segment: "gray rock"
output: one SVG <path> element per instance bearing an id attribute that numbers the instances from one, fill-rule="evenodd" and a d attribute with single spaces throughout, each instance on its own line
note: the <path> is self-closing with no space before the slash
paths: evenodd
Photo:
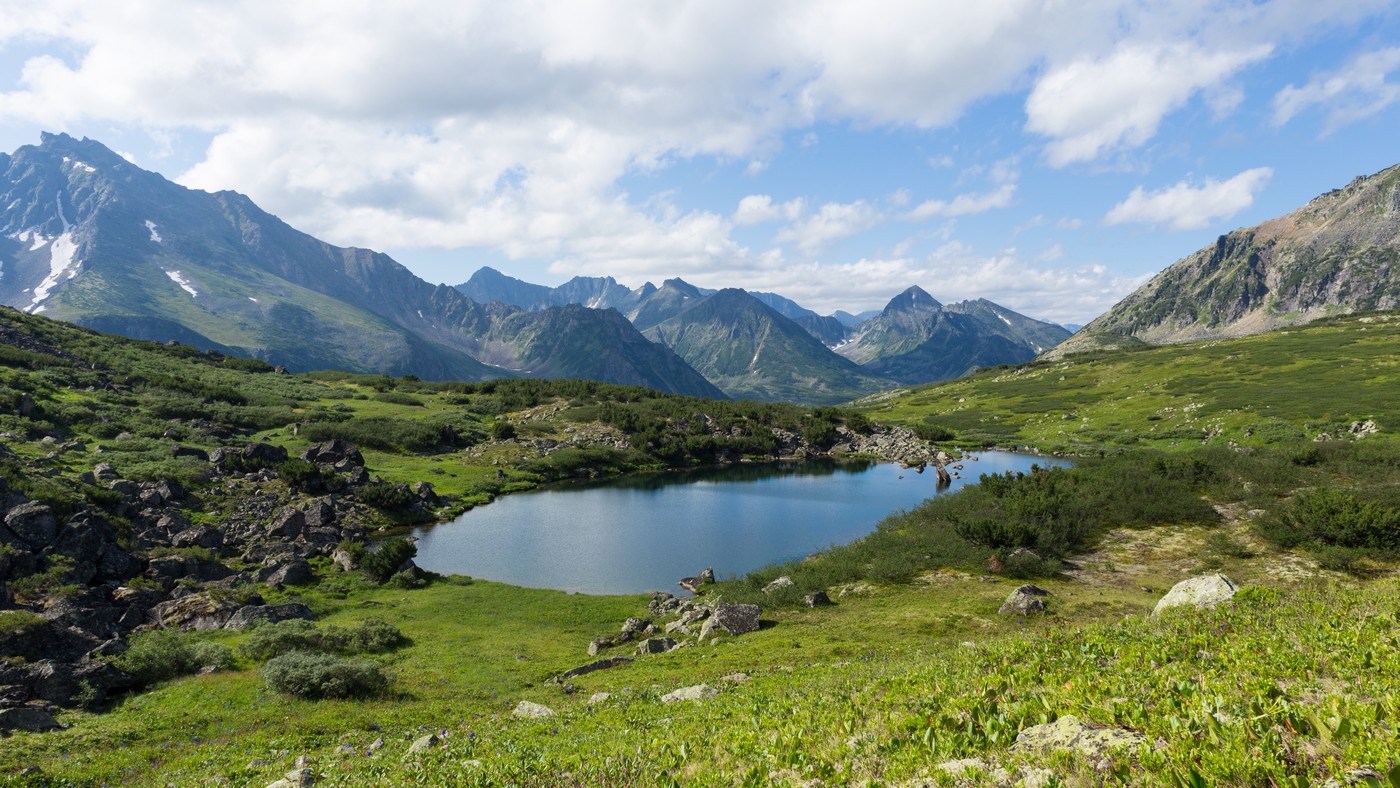
<path id="1" fill-rule="evenodd" d="M 715 697 L 720 693 L 717 689 L 706 684 L 700 684 L 675 690 L 662 696 L 661 701 L 667 704 L 686 701 L 699 701 Z"/>
<path id="2" fill-rule="evenodd" d="M 757 605 L 737 603 L 719 603 L 701 628 L 700 639 L 706 639 L 720 630 L 732 635 L 739 635 L 759 629 L 759 618 L 761 610 Z"/>
<path id="3" fill-rule="evenodd" d="M 311 769 L 302 767 L 294 769 L 286 773 L 282 779 L 269 784 L 266 788 L 306 788 L 315 784 L 315 778 L 314 773 Z"/>
<path id="4" fill-rule="evenodd" d="M 636 652 L 639 655 L 663 653 L 673 650 L 679 646 L 678 642 L 672 638 L 649 638 L 639 643 Z"/>
<path id="5" fill-rule="evenodd" d="M 5 526 L 29 548 L 37 550 L 52 543 L 57 536 L 58 524 L 49 506 L 35 502 L 27 502 L 11 508 L 4 518 Z"/>
<path id="6" fill-rule="evenodd" d="M 417 739 L 411 744 L 405 755 L 409 756 L 421 753 L 440 745 L 441 739 L 435 734 L 428 734 Z"/>
<path id="7" fill-rule="evenodd" d="M 626 642 L 645 631 L 651 626 L 651 621 L 641 618 L 631 617 L 626 620 L 623 625 L 621 631 L 621 638 L 620 642 Z"/>
<path id="8" fill-rule="evenodd" d="M 200 524 L 186 529 L 176 534 L 171 540 L 171 544 L 176 547 L 190 547 L 195 546 L 215 550 L 220 550 L 224 546 L 225 534 L 220 529 L 207 525 Z"/>
<path id="9" fill-rule="evenodd" d="M 540 718 L 554 716 L 555 712 L 548 707 L 540 704 L 522 700 L 512 711 L 512 717 L 519 719 L 523 719 Z"/>
<path id="10" fill-rule="evenodd" d="M 628 657 L 619 655 L 594 661 L 569 670 L 560 675 L 559 680 L 565 680 L 601 670 L 609 669 L 631 663 L 633 660 Z"/>
<path id="11" fill-rule="evenodd" d="M 1341 775 L 1332 777 L 1322 784 L 1321 788 L 1348 788 L 1352 786 L 1387 785 L 1387 777 L 1378 770 L 1368 765 L 1364 765 L 1347 771 Z"/>
<path id="12" fill-rule="evenodd" d="M 1157 615 L 1168 608 L 1181 606 L 1210 607 L 1229 601 L 1237 590 L 1236 584 L 1223 574 L 1207 574 L 1179 582 L 1160 600 L 1154 609 L 1152 615 Z"/>
<path id="13" fill-rule="evenodd" d="M 158 604 L 151 611 L 151 617 L 158 626 L 169 629 L 201 630 L 221 628 L 226 625 L 234 613 L 242 605 L 232 601 L 215 598 L 206 592 L 202 592 Z"/>
<path id="14" fill-rule="evenodd" d="M 0 709 L 0 730 L 18 730 L 30 732 L 40 732 L 63 728 L 61 724 L 57 722 L 51 714 L 43 709 L 31 707 Z"/>
<path id="15" fill-rule="evenodd" d="M 1124 729 L 1101 726 L 1086 725 L 1073 715 L 1066 715 L 1049 724 L 1033 726 L 1021 731 L 1011 749 L 1012 753 L 1026 753 L 1044 756 L 1058 750 L 1072 750 L 1091 757 L 1101 757 L 1111 751 L 1147 743 L 1147 738 L 1142 734 Z"/>
<path id="16" fill-rule="evenodd" d="M 1043 597 L 1047 596 L 1049 592 L 1034 585 L 1028 584 L 1019 587 L 1010 594 L 998 611 L 1002 615 L 1018 615 L 1023 616 L 1044 613 L 1046 606 Z"/>
<path id="17" fill-rule="evenodd" d="M 819 591 L 804 595 L 803 600 L 804 604 L 809 607 L 829 606 L 833 604 L 831 600 L 825 591 Z"/>
<path id="18" fill-rule="evenodd" d="M 310 564 L 304 558 L 292 557 L 268 569 L 262 580 L 266 585 L 276 587 L 291 585 L 306 585 L 314 581 L 315 577 Z M 261 570 L 259 574 L 264 575 Z"/>
<path id="19" fill-rule="evenodd" d="M 288 506 L 280 509 L 266 527 L 265 532 L 270 537 L 286 539 L 290 540 L 300 536 L 306 525 L 305 513 L 295 508 Z"/>
<path id="20" fill-rule="evenodd" d="M 786 588 L 790 588 L 795 585 L 794 581 L 788 576 L 780 576 L 766 585 L 763 590 L 766 595 Z"/>
<path id="21" fill-rule="evenodd" d="M 244 630 L 262 622 L 271 623 L 294 619 L 314 620 L 314 615 L 308 606 L 300 603 L 287 603 L 279 605 L 247 605 L 234 612 L 223 628 L 231 630 Z"/>

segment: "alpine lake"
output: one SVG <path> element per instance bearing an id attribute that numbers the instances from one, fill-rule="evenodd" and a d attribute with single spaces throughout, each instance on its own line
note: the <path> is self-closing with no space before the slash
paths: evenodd
<path id="1" fill-rule="evenodd" d="M 867 536 L 886 515 L 915 507 L 927 499 L 977 482 L 979 475 L 1069 464 L 1052 457 L 990 451 L 967 455 L 950 466 L 951 484 L 939 488 L 935 471 L 867 461 L 815 461 L 780 463 L 741 463 L 723 467 L 632 475 L 608 480 L 561 483 L 507 496 L 448 522 L 416 529 L 419 566 L 435 572 L 470 576 L 517 585 L 592 594 L 625 594 L 676 589 L 677 581 L 712 566 L 719 577 L 738 576 L 771 563 L 804 556 Z"/>

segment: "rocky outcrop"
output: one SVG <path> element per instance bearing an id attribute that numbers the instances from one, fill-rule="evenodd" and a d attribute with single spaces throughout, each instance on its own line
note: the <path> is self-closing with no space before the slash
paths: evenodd
<path id="1" fill-rule="evenodd" d="M 706 619 L 699 636 L 702 640 L 721 632 L 733 635 L 738 635 L 757 630 L 760 626 L 760 609 L 757 605 L 738 603 L 721 603 L 715 606 L 711 615 Z"/>
<path id="2" fill-rule="evenodd" d="M 1050 592 L 1031 584 L 1025 584 L 1013 590 L 1006 600 L 998 610 L 998 614 L 1025 616 L 1042 613 L 1046 610 L 1045 598 Z"/>
<path id="3" fill-rule="evenodd" d="M 1152 614 L 1157 615 L 1170 608 L 1182 606 L 1197 607 L 1213 607 L 1229 601 L 1237 590 L 1236 584 L 1223 574 L 1207 574 L 1179 582 L 1158 602 Z"/>

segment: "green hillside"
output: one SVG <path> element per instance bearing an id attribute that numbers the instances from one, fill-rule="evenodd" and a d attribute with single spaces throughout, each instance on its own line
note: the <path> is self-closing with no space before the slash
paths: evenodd
<path id="1" fill-rule="evenodd" d="M 858 404 L 874 418 L 902 423 L 940 426 L 975 444 L 1032 445 L 1048 451 L 1083 452 L 1138 445 L 1177 450 L 1202 445 L 1272 446 L 1375 430 L 1386 436 L 1400 424 L 1400 401 L 1395 397 L 1400 336 L 1400 313 L 1390 312 L 1331 319 L 1248 337 L 1169 346 L 1087 352 L 1060 359 L 986 370 L 955 381 L 871 396 Z"/>
<path id="2" fill-rule="evenodd" d="M 318 785 L 1265 785 L 1400 784 L 1400 582 L 1400 490 L 1386 387 L 1396 316 L 1371 315 L 1232 342 L 1076 357 L 873 398 L 866 412 L 694 399 L 590 382 L 517 380 L 469 384 L 350 374 L 281 375 L 259 362 L 95 334 L 63 323 L 0 309 L 0 496 L 0 725 L 46 713 L 66 729 L 8 732 L 0 749 L 0 785 L 269 785 L 291 772 Z M 700 601 L 757 602 L 760 628 L 739 635 L 671 633 L 687 645 L 666 653 L 637 654 L 635 641 L 599 651 L 633 661 L 565 679 L 560 674 L 591 661 L 589 644 L 641 616 L 662 627 L 677 616 L 643 596 L 590 597 L 379 567 L 362 545 L 374 530 L 432 518 L 555 478 L 817 450 L 834 434 L 890 434 L 875 420 L 904 421 L 929 436 L 949 430 L 960 440 L 1091 451 L 1071 468 L 1004 477 L 887 517 L 867 539 L 716 584 Z M 303 605 L 316 620 L 197 631 L 128 629 L 85 656 L 65 655 L 76 627 L 101 628 L 113 604 L 201 603 L 206 616 L 256 597 L 267 607 Z M 278 506 L 313 510 L 333 497 L 337 538 L 310 554 L 308 579 L 267 585 L 262 554 L 308 542 L 274 534 Z M 1179 580 L 1217 571 L 1243 587 L 1228 605 L 1149 614 Z M 1038 725 L 1068 726 L 1085 742 L 1116 734 L 1119 748 L 1031 746 Z M 1029 580 L 1047 591 L 1047 614 L 999 615 L 1010 591 Z M 358 444 L 364 459 L 321 466 L 296 455 L 334 437 Z M 183 517 L 182 534 L 226 530 L 224 546 L 175 546 L 167 533 Z M 37 550 L 36 504 L 59 516 L 48 548 Z M 103 567 L 83 566 L 82 540 L 102 539 Z M 1216 429 L 1207 443 L 1159 434 L 1162 429 Z M 218 566 L 232 573 L 217 581 L 168 573 Z M 669 692 L 704 684 L 700 700 L 667 701 Z M 517 716 L 522 700 L 547 706 L 553 716 Z M 289 459 L 264 462 L 259 443 L 290 450 Z M 836 604 L 807 608 L 801 596 L 821 590 Z M 360 556 L 361 570 L 341 571 L 338 550 Z M 380 538 L 381 554 L 411 548 Z M 950 470 L 975 474 L 970 458 Z M 764 590 L 783 574 L 793 585 Z"/>

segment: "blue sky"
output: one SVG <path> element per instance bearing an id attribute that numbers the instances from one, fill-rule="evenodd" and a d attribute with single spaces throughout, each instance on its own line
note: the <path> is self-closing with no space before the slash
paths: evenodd
<path id="1" fill-rule="evenodd" d="M 0 22 L 0 150 L 36 143 L 42 129 L 90 137 L 191 188 L 237 189 L 299 228 L 334 243 L 383 249 L 430 281 L 461 282 L 483 264 L 547 285 L 578 275 L 612 275 L 631 286 L 675 276 L 709 287 L 737 286 L 781 293 L 822 312 L 876 308 L 913 283 L 946 301 L 986 297 L 1038 318 L 1085 323 L 1165 266 L 1230 230 L 1289 212 L 1318 194 L 1400 162 L 1400 10 L 1390 0 L 1145 1 L 808 2 L 409 2 L 394 5 L 337 2 L 91 2 L 5 0 Z"/>

